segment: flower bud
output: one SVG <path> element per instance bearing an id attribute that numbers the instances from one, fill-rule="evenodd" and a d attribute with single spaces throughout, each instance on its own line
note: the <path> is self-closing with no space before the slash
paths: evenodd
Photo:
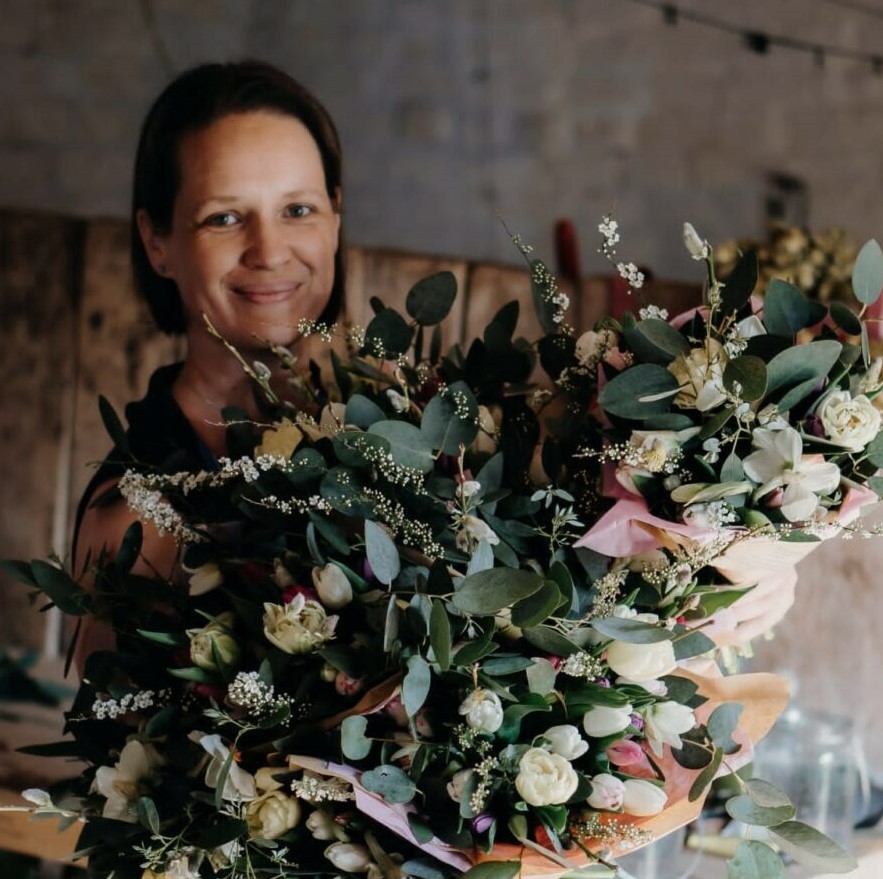
<path id="1" fill-rule="evenodd" d="M 606 649 L 606 657 L 609 667 L 618 675 L 632 681 L 639 682 L 655 679 L 670 674 L 677 666 L 673 645 L 669 640 L 650 643 L 633 643 L 614 640 Z"/>
<path id="2" fill-rule="evenodd" d="M 218 587 L 223 583 L 223 576 L 217 564 L 213 562 L 208 562 L 198 567 L 190 574 L 189 581 L 188 594 L 193 597 L 201 596 Z"/>
<path id="3" fill-rule="evenodd" d="M 695 260 L 700 261 L 706 259 L 709 254 L 709 244 L 701 238 L 691 223 L 685 222 L 683 228 L 683 237 L 684 243 L 691 257 Z"/>
<path id="4" fill-rule="evenodd" d="M 608 773 L 600 773 L 591 779 L 592 792 L 587 801 L 589 806 L 595 809 L 611 811 L 618 811 L 622 808 L 625 790 L 623 782 L 618 778 Z"/>
<path id="5" fill-rule="evenodd" d="M 275 839 L 283 835 L 299 823 L 301 815 L 301 806 L 297 799 L 278 790 L 272 790 L 253 800 L 247 804 L 245 814 L 250 836 L 268 839 Z"/>
<path id="6" fill-rule="evenodd" d="M 549 741 L 551 751 L 571 761 L 577 759 L 588 751 L 589 745 L 581 736 L 576 726 L 566 724 L 552 727 L 545 731 L 541 736 Z"/>
<path id="7" fill-rule="evenodd" d="M 329 841 L 337 838 L 337 826 L 331 814 L 321 809 L 315 809 L 307 818 L 305 825 L 315 839 L 322 841 Z"/>
<path id="8" fill-rule="evenodd" d="M 190 659 L 197 667 L 210 671 L 219 670 L 215 659 L 216 654 L 222 663 L 228 667 L 236 664 L 240 655 L 240 649 L 235 639 L 228 631 L 234 624 L 235 618 L 232 612 L 227 611 L 219 614 L 216 621 L 211 622 L 203 628 L 186 630 L 190 640 Z"/>
<path id="9" fill-rule="evenodd" d="M 662 787 L 650 781 L 641 779 L 628 779 L 623 783 L 625 788 L 622 808 L 625 813 L 638 817 L 645 817 L 655 815 L 662 811 L 667 801 L 667 796 Z"/>
<path id="10" fill-rule="evenodd" d="M 366 678 L 354 678 L 339 670 L 336 675 L 334 683 L 336 692 L 340 695 L 345 696 L 354 696 L 363 690 L 366 682 Z"/>
<path id="11" fill-rule="evenodd" d="M 266 766 L 257 770 L 254 776 L 255 785 L 260 790 L 265 792 L 282 789 L 283 785 L 273 776 L 285 774 L 286 770 L 281 767 L 274 767 Z"/>
<path id="12" fill-rule="evenodd" d="M 351 843 L 336 842 L 326 848 L 324 854 L 334 867 L 345 872 L 357 873 L 366 872 L 372 862 L 369 850 L 363 845 Z"/>
<path id="13" fill-rule="evenodd" d="M 454 802 L 458 803 L 461 801 L 462 795 L 469 780 L 472 775 L 472 769 L 464 769 L 457 772 L 447 784 L 446 789 L 449 796 Z"/>
<path id="14" fill-rule="evenodd" d="M 621 706 L 594 706 L 584 713 L 583 720 L 583 728 L 588 735 L 595 738 L 601 738 L 621 732 L 630 726 L 632 709 L 631 703 Z"/>
<path id="15" fill-rule="evenodd" d="M 312 572 L 313 583 L 320 600 L 325 607 L 332 610 L 338 610 L 349 604 L 353 598 L 352 586 L 343 571 L 336 564 L 330 563 L 322 567 L 313 567 Z"/>

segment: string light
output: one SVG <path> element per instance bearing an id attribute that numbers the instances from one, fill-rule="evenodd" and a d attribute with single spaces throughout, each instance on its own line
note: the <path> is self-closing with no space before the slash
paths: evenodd
<path id="1" fill-rule="evenodd" d="M 690 9 L 681 8 L 675 4 L 658 0 L 628 0 L 633 3 L 655 9 L 661 13 L 666 24 L 674 25 L 683 20 L 737 36 L 742 42 L 746 49 L 757 54 L 765 55 L 774 47 L 803 52 L 811 56 L 818 67 L 824 68 L 827 57 L 836 57 L 860 62 L 868 65 L 872 73 L 878 76 L 883 75 L 883 58 L 880 54 L 802 40 L 788 36 L 739 27 L 721 19 Z M 855 0 L 819 0 L 835 5 L 883 18 L 883 9 L 877 9 Z"/>

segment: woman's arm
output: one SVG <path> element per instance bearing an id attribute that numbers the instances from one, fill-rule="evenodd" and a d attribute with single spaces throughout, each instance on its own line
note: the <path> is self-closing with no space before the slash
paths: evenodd
<path id="1" fill-rule="evenodd" d="M 126 531 L 136 518 L 128 508 L 124 500 L 120 499 L 106 506 L 90 506 L 85 512 L 78 532 L 74 555 L 80 564 L 89 557 L 94 559 L 104 548 L 112 557 L 118 552 Z M 143 539 L 141 553 L 132 570 L 136 574 L 171 578 L 178 558 L 178 547 L 171 535 L 161 535 L 151 523 L 145 523 L 143 527 Z M 114 632 L 108 625 L 86 615 L 83 621 L 74 656 L 75 665 L 81 678 L 86 659 L 91 653 L 100 650 L 114 650 L 116 645 Z M 84 588 L 92 589 L 92 572 L 86 571 L 79 581 Z M 93 494 L 96 498 L 114 484 L 115 480 L 110 480 L 98 486 Z"/>

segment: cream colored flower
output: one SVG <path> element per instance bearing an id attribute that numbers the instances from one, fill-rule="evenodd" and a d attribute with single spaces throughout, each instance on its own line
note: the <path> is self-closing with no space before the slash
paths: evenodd
<path id="1" fill-rule="evenodd" d="M 724 349 L 715 339 L 708 339 L 704 346 L 691 349 L 688 354 L 680 354 L 666 368 L 674 375 L 680 386 L 680 390 L 674 399 L 674 404 L 681 408 L 694 408 L 702 412 L 712 409 L 726 401 L 726 394 L 723 384 L 723 373 L 728 359 Z"/>
<path id="2" fill-rule="evenodd" d="M 601 738 L 621 732 L 630 725 L 633 708 L 631 704 L 619 706 L 607 706 L 601 705 L 593 706 L 584 713 L 582 722 L 584 730 L 590 737 Z"/>
<path id="3" fill-rule="evenodd" d="M 263 792 L 278 790 L 282 789 L 283 784 L 274 777 L 285 773 L 286 769 L 282 767 L 276 767 L 266 766 L 258 769 L 254 775 L 254 779 L 257 789 Z"/>
<path id="4" fill-rule="evenodd" d="M 299 823 L 301 816 L 301 807 L 298 800 L 278 790 L 271 790 L 250 802 L 245 809 L 245 817 L 249 830 L 249 836 L 253 838 L 276 839 L 295 827 Z"/>
<path id="5" fill-rule="evenodd" d="M 854 452 L 862 451 L 876 436 L 881 427 L 881 414 L 866 396 L 862 395 L 852 397 L 848 391 L 834 391 L 827 396 L 818 411 L 827 437 L 832 441 Z"/>
<path id="6" fill-rule="evenodd" d="M 208 787 L 216 789 L 226 766 L 229 766 L 222 791 L 221 798 L 227 801 L 248 801 L 258 795 L 254 777 L 240 767 L 236 760 L 230 761 L 230 751 L 217 733 L 209 735 L 195 730 L 190 735 L 190 739 L 200 745 L 210 757 L 205 776 L 205 782 Z"/>
<path id="7" fill-rule="evenodd" d="M 472 769 L 462 769 L 455 773 L 451 780 L 447 783 L 446 788 L 449 797 L 456 803 L 460 803 L 466 786 L 473 773 Z"/>
<path id="8" fill-rule="evenodd" d="M 319 602 L 305 599 L 302 594 L 298 594 L 288 604 L 282 605 L 264 603 L 264 633 L 268 640 L 282 651 L 291 654 L 303 654 L 313 652 L 335 637 L 335 630 L 338 620 L 338 616 L 327 616 L 324 608 Z"/>
<path id="9" fill-rule="evenodd" d="M 688 732 L 696 725 L 696 720 L 692 709 L 685 705 L 672 701 L 667 701 L 652 704 L 643 711 L 644 725 L 644 733 L 654 753 L 658 756 L 662 755 L 663 745 L 667 744 L 674 748 L 682 748 L 681 734 Z"/>
<path id="10" fill-rule="evenodd" d="M 367 871 L 372 862 L 369 850 L 363 845 L 353 843 L 337 842 L 325 849 L 324 855 L 333 865 L 336 869 L 349 873 L 359 873 Z"/>
<path id="11" fill-rule="evenodd" d="M 579 758 L 588 751 L 589 745 L 581 736 L 577 727 L 571 724 L 552 726 L 543 733 L 542 737 L 548 740 L 551 751 L 571 761 Z"/>
<path id="12" fill-rule="evenodd" d="M 142 792 L 143 782 L 151 777 L 156 769 L 164 762 L 158 751 L 151 745 L 146 745 L 136 740 L 130 740 L 121 750 L 117 764 L 113 767 L 102 766 L 97 769 L 91 790 L 98 793 L 106 798 L 102 811 L 103 817 L 131 823 L 137 822 L 136 804 Z"/>
<path id="13" fill-rule="evenodd" d="M 201 629 L 190 629 L 186 631 L 190 639 L 190 658 L 195 665 L 207 671 L 218 671 L 217 657 L 226 666 L 234 666 L 240 657 L 240 648 L 230 631 L 236 622 L 233 612 L 225 611 L 217 616 L 216 620 L 211 622 Z"/>
<path id="14" fill-rule="evenodd" d="M 706 259 L 709 255 L 710 249 L 707 241 L 703 240 L 698 234 L 696 230 L 691 223 L 685 222 L 683 228 L 683 238 L 685 246 L 693 259 L 699 261 Z"/>
<path id="15" fill-rule="evenodd" d="M 655 679 L 671 673 L 676 668 L 677 664 L 672 643 L 668 640 L 651 643 L 634 643 L 614 640 L 606 647 L 606 656 L 608 665 L 616 674 L 634 681 L 643 681 Z"/>
<path id="16" fill-rule="evenodd" d="M 530 805 L 537 806 L 553 805 L 567 802 L 577 789 L 578 783 L 578 776 L 568 760 L 561 756 L 541 748 L 530 748 L 521 758 L 515 784 L 517 791 L 524 801 Z"/>
<path id="17" fill-rule="evenodd" d="M 314 839 L 322 841 L 329 841 L 337 838 L 339 829 L 332 815 L 328 812 L 322 809 L 316 809 L 311 812 L 306 821 L 305 825 L 310 832 Z"/>
<path id="18" fill-rule="evenodd" d="M 491 690 L 478 688 L 468 694 L 459 707 L 459 713 L 465 716 L 466 724 L 471 728 L 487 733 L 495 733 L 503 723 L 503 708 L 499 696 Z"/>
<path id="19" fill-rule="evenodd" d="M 217 564 L 213 562 L 208 562 L 198 567 L 190 574 L 188 582 L 188 594 L 193 597 L 201 596 L 215 589 L 223 583 L 223 576 Z"/>
<path id="20" fill-rule="evenodd" d="M 578 362 L 583 366 L 588 366 L 596 363 L 603 358 L 606 353 L 616 346 L 616 335 L 611 329 L 603 329 L 599 331 L 590 330 L 584 333 L 577 339 L 575 353 Z"/>
<path id="21" fill-rule="evenodd" d="M 312 581 L 322 603 L 325 607 L 334 610 L 340 609 L 351 603 L 353 596 L 352 586 L 341 568 L 331 562 L 322 567 L 312 567 Z"/>
<path id="22" fill-rule="evenodd" d="M 630 778 L 624 781 L 624 793 L 622 809 L 627 814 L 639 817 L 646 817 L 658 814 L 663 810 L 668 798 L 662 787 L 647 780 Z"/>

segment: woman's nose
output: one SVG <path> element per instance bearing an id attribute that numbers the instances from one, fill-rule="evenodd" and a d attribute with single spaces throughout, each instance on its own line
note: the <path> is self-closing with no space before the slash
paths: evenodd
<path id="1" fill-rule="evenodd" d="M 290 261 L 292 254 L 290 244 L 281 225 L 268 220 L 255 220 L 250 229 L 247 247 L 243 255 L 243 262 L 251 268 L 275 269 Z"/>

